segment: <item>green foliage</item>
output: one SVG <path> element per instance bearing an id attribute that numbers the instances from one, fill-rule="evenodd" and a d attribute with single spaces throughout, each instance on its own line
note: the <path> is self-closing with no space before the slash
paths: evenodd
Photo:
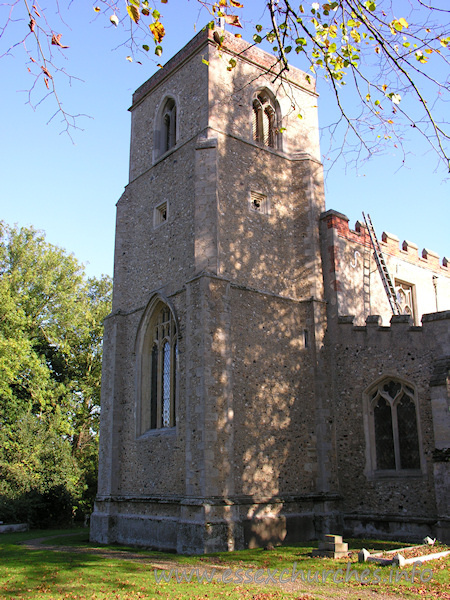
<path id="1" fill-rule="evenodd" d="M 71 493 L 75 494 L 79 476 L 78 470 L 74 459 L 72 455 L 70 443 L 57 432 L 60 428 L 57 417 L 53 416 L 49 420 L 30 413 L 24 413 L 12 427 L 0 429 L 0 471 L 2 475 L 0 483 L 0 492 L 12 498 L 17 497 L 34 490 L 40 493 L 48 492 L 53 487 L 64 484 Z"/>
<path id="2" fill-rule="evenodd" d="M 0 222 L 0 515 L 0 520 L 9 521 L 13 518 L 35 523 L 72 518 L 76 504 L 83 511 L 89 511 L 95 494 L 98 440 L 103 320 L 110 310 L 111 283 L 110 278 L 88 279 L 75 257 L 46 242 L 42 234 L 31 228 L 15 229 Z"/>

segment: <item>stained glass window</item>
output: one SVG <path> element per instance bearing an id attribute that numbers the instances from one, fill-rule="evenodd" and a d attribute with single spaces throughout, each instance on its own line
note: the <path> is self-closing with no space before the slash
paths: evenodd
<path id="1" fill-rule="evenodd" d="M 376 440 L 376 456 L 378 469 L 395 469 L 395 463 L 394 442 L 392 426 L 392 417 L 390 405 L 382 398 L 380 398 L 374 409 L 375 438 Z"/>
<path id="2" fill-rule="evenodd" d="M 413 388 L 399 381 L 392 379 L 384 379 L 370 395 L 373 419 L 373 429 L 375 450 L 374 455 L 374 468 L 381 471 L 386 470 L 395 471 L 420 469 L 420 452 L 416 406 Z"/>
<path id="3" fill-rule="evenodd" d="M 177 342 L 177 333 L 175 321 L 172 312 L 168 306 L 159 301 L 149 322 L 143 354 L 141 393 L 141 422 L 140 429 L 141 433 L 151 429 L 157 429 L 173 427 L 176 421 L 175 410 L 175 398 L 178 357 Z"/>
<path id="4" fill-rule="evenodd" d="M 419 446 L 417 428 L 416 412 L 414 403 L 408 395 L 404 394 L 397 405 L 398 436 L 399 440 L 400 458 L 401 468 L 406 469 L 418 468 L 420 464 Z"/>

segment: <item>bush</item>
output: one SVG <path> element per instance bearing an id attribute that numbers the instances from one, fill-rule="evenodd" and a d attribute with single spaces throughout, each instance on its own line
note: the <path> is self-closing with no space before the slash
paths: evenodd
<path id="1" fill-rule="evenodd" d="M 80 470 L 72 455 L 70 443 L 59 434 L 52 419 L 46 420 L 27 412 L 19 418 L 14 427 L 0 429 L 0 520 L 7 522 L 26 522 L 32 527 L 44 528 L 55 525 L 65 525 L 71 523 L 80 495 Z"/>
<path id="2" fill-rule="evenodd" d="M 64 486 L 60 485 L 52 488 L 46 492 L 42 493 L 36 490 L 32 490 L 16 498 L 9 498 L 4 496 L 0 496 L 0 520 L 6 523 L 28 523 L 31 528 L 43 528 L 66 526 L 72 524 L 76 501 Z"/>

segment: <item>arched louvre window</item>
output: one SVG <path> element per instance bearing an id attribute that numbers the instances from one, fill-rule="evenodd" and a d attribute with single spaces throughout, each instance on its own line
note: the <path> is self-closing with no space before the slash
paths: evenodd
<path id="1" fill-rule="evenodd" d="M 144 336 L 140 374 L 140 420 L 139 435 L 150 429 L 159 429 L 173 427 L 176 423 L 176 412 L 175 408 L 178 355 L 177 334 L 176 324 L 171 309 L 160 300 L 156 306 L 148 322 L 148 326 Z"/>
<path id="2" fill-rule="evenodd" d="M 420 454 L 415 395 L 413 388 L 402 382 L 391 379 L 386 379 L 379 383 L 376 389 L 372 391 L 371 402 L 375 451 L 374 456 L 375 460 L 374 469 L 382 471 L 396 471 L 420 469 Z"/>
<path id="3" fill-rule="evenodd" d="M 171 98 L 166 101 L 163 113 L 163 152 L 166 152 L 176 144 L 176 105 L 174 100 Z"/>
<path id="4" fill-rule="evenodd" d="M 266 146 L 274 148 L 276 147 L 276 137 L 277 133 L 276 114 L 274 103 L 270 97 L 266 92 L 260 92 L 253 101 L 252 124 L 253 136 L 253 140 Z"/>
<path id="5" fill-rule="evenodd" d="M 169 97 L 163 100 L 155 119 L 154 145 L 153 154 L 153 160 L 156 160 L 167 152 L 172 148 L 176 146 L 177 140 L 177 107 L 175 99 L 173 97 Z"/>

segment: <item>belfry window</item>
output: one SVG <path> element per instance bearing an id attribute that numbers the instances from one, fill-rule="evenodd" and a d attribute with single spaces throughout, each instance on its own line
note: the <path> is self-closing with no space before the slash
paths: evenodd
<path id="1" fill-rule="evenodd" d="M 259 92 L 253 101 L 252 114 L 252 128 L 253 140 L 265 146 L 273 148 L 277 147 L 277 117 L 274 103 L 267 92 Z"/>
<path id="2" fill-rule="evenodd" d="M 372 464 L 374 471 L 397 472 L 420 469 L 421 465 L 417 415 L 414 389 L 408 385 L 394 379 L 384 379 L 370 392 L 369 413 L 371 419 L 372 439 Z"/>
<path id="3" fill-rule="evenodd" d="M 154 150 L 153 158 L 155 160 L 167 152 L 176 145 L 177 139 L 177 107 L 174 98 L 168 97 L 162 104 L 155 121 Z"/>
<path id="4" fill-rule="evenodd" d="M 174 99 L 169 99 L 166 103 L 163 113 L 163 152 L 167 151 L 175 145 L 176 141 L 176 107 Z"/>
<path id="5" fill-rule="evenodd" d="M 176 420 L 176 413 L 175 409 L 178 355 L 177 331 L 175 320 L 169 307 L 160 300 L 153 311 L 148 323 L 143 342 L 140 369 L 140 423 L 138 427 L 138 435 L 148 430 L 168 428 L 175 426 Z"/>

